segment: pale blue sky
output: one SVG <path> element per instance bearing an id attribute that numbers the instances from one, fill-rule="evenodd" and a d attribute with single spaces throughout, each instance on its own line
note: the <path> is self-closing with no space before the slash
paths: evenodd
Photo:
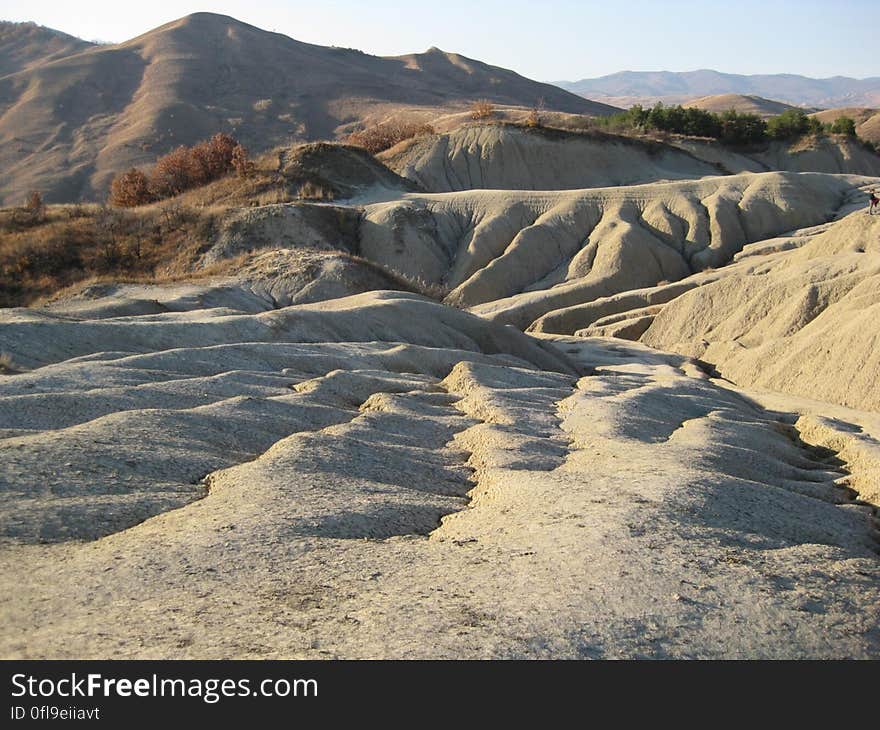
<path id="1" fill-rule="evenodd" d="M 219 1 L 206 4 L 164 0 L 133 2 L 97 0 L 0 0 L 0 20 L 30 20 L 91 40 L 120 41 L 197 10 L 222 13 L 257 26 L 312 43 L 359 48 L 378 55 L 393 55 L 438 47 L 515 70 L 530 77 L 547 81 L 597 76 L 621 70 L 692 70 L 706 67 L 733 73 L 795 73 L 822 77 L 840 74 L 861 78 L 880 75 L 877 44 L 880 3 L 875 0 L 701 0 L 577 2 L 573 0 L 530 1 L 512 0 L 444 0 L 396 2 L 385 0 L 319 0 Z"/>

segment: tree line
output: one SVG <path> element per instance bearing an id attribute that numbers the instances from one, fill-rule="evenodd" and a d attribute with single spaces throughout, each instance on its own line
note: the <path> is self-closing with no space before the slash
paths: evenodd
<path id="1" fill-rule="evenodd" d="M 731 146 L 747 146 L 760 144 L 775 140 L 784 141 L 796 139 L 808 134 L 842 134 L 856 138 L 855 121 L 843 115 L 830 124 L 826 124 L 798 109 L 791 109 L 767 120 L 755 114 L 738 112 L 732 109 L 719 114 L 693 107 L 669 106 L 659 103 L 650 109 L 637 104 L 626 111 L 597 120 L 601 126 L 614 131 L 658 131 L 716 139 Z M 869 148 L 873 146 L 862 140 Z"/>

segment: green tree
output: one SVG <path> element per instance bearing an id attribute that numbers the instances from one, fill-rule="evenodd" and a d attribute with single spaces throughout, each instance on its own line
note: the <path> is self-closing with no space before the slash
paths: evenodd
<path id="1" fill-rule="evenodd" d="M 720 138 L 723 143 L 736 146 L 744 146 L 758 144 L 765 142 L 767 137 L 767 123 L 758 115 L 747 113 L 739 113 L 731 109 L 722 114 L 720 118 L 721 129 Z"/>
<path id="2" fill-rule="evenodd" d="M 830 131 L 835 134 L 843 134 L 852 137 L 856 136 L 855 120 L 845 116 L 840 116 L 831 124 Z"/>
<path id="3" fill-rule="evenodd" d="M 790 140 L 801 136 L 811 131 L 821 131 L 821 125 L 816 119 L 808 117 L 801 109 L 790 109 L 767 121 L 767 133 L 772 139 L 781 140 Z"/>

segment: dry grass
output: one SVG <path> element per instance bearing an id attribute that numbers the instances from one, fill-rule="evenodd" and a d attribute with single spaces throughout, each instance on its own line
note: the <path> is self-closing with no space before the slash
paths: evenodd
<path id="1" fill-rule="evenodd" d="M 51 206 L 47 208 L 44 222 L 24 226 L 10 209 L 0 210 L 0 306 L 23 306 L 89 279 L 106 277 L 115 280 L 160 281 L 191 274 L 193 264 L 210 244 L 214 236 L 214 218 L 212 214 L 173 202 L 149 206 L 135 210 L 116 210 L 98 206 L 81 207 Z"/>
<path id="2" fill-rule="evenodd" d="M 20 368 L 14 363 L 12 356 L 4 352 L 0 352 L 0 375 L 12 375 L 21 373 L 24 370 Z"/>
<path id="3" fill-rule="evenodd" d="M 312 181 L 307 181 L 301 185 L 298 191 L 298 197 L 303 200 L 332 201 L 335 196 L 333 190 Z"/>
<path id="4" fill-rule="evenodd" d="M 345 143 L 363 148 L 372 154 L 378 154 L 406 140 L 434 134 L 434 129 L 431 125 L 400 120 L 392 120 L 351 134 L 346 138 Z"/>

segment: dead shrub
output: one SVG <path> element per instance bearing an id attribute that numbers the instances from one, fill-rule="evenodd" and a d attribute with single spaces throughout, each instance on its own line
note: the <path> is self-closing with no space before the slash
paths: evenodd
<path id="1" fill-rule="evenodd" d="M 25 207 L 28 212 L 34 217 L 40 220 L 45 219 L 45 205 L 41 193 L 36 190 L 32 190 L 28 195 Z"/>
<path id="2" fill-rule="evenodd" d="M 484 99 L 474 101 L 471 105 L 471 119 L 477 121 L 490 119 L 494 118 L 496 111 L 494 104 L 488 100 Z"/>
<path id="3" fill-rule="evenodd" d="M 9 223 L 11 228 L 26 228 L 38 225 L 42 223 L 46 220 L 46 207 L 43 201 L 42 194 L 38 191 L 34 190 L 29 193 L 22 207 L 13 209 Z"/>
<path id="4" fill-rule="evenodd" d="M 535 106 L 531 110 L 529 114 L 526 118 L 525 123 L 528 128 L 539 128 L 544 126 L 542 117 L 545 103 L 542 97 Z"/>
<path id="5" fill-rule="evenodd" d="M 299 199 L 314 200 L 333 200 L 335 196 L 333 190 L 312 181 L 307 181 L 300 186 L 298 193 Z"/>

